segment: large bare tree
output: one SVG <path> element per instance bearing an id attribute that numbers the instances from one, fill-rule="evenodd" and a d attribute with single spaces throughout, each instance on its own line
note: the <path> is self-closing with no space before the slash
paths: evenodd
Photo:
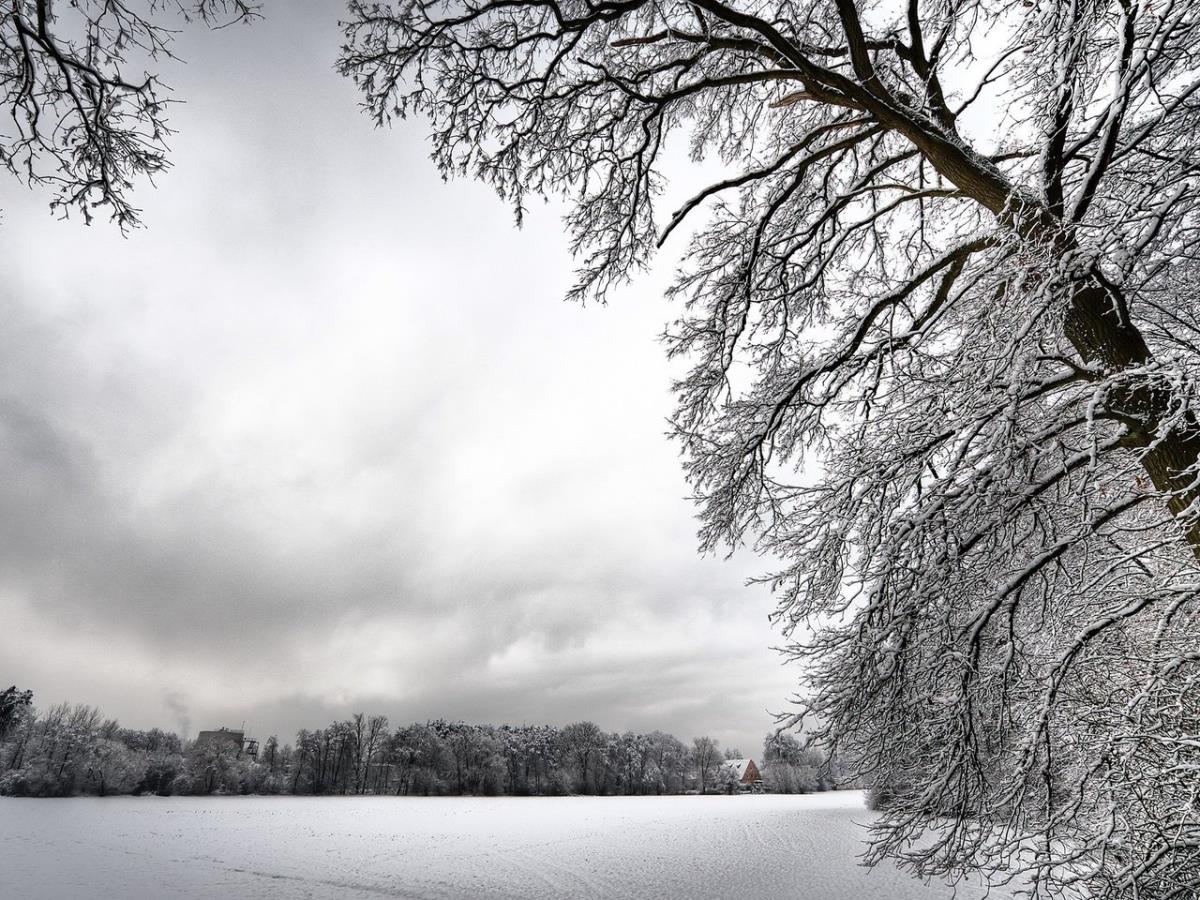
<path id="1" fill-rule="evenodd" d="M 0 8 L 0 165 L 25 183 L 49 187 L 53 193 L 51 208 L 64 215 L 77 210 L 89 223 L 98 209 L 123 228 L 139 224 L 139 213 L 129 194 L 137 178 L 152 178 L 167 167 L 167 90 L 147 68 L 173 56 L 174 24 L 195 18 L 214 28 L 256 16 L 256 0 L 8 0 Z"/>
<path id="2" fill-rule="evenodd" d="M 704 549 L 752 542 L 784 563 L 769 579 L 805 674 L 801 700 L 818 737 L 891 800 L 873 847 L 924 873 L 986 869 L 1044 894 L 1072 884 L 1101 897 L 1193 897 L 1200 881 L 1200 534 L 1195 383 L 1200 361 L 1198 214 L 1200 3 L 1182 0 L 405 0 L 394 5 L 351 1 L 341 64 L 379 122 L 416 112 L 429 118 L 438 166 L 487 181 L 520 211 L 528 195 L 564 194 L 580 272 L 574 296 L 603 298 L 686 222 L 692 233 L 673 291 L 683 310 L 665 340 L 691 367 L 678 386 L 677 430 L 701 505 Z M 673 213 L 660 215 L 665 141 L 672 132 L 726 172 Z"/>

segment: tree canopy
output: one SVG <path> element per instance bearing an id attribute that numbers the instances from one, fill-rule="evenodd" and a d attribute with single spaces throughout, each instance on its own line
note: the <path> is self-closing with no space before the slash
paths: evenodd
<path id="1" fill-rule="evenodd" d="M 393 5 L 352 0 L 340 64 L 379 123 L 416 113 L 429 120 L 435 160 L 444 173 L 484 179 L 520 211 L 530 195 L 563 195 L 580 275 L 572 297 L 604 298 L 679 230 L 692 229 L 672 293 L 682 308 L 665 341 L 691 367 L 679 383 L 676 431 L 700 505 L 704 549 L 752 545 L 783 562 L 769 580 L 805 679 L 800 696 L 814 734 L 881 789 L 889 805 L 873 849 L 927 873 L 983 866 L 1045 894 L 1074 883 L 1102 897 L 1186 897 L 1200 879 L 1200 740 L 1196 385 L 1198 345 L 1196 237 L 1200 4 L 1183 0 L 728 0 L 404 0 Z M 672 213 L 656 208 L 668 173 L 664 146 L 672 133 L 725 174 Z"/>
<path id="2" fill-rule="evenodd" d="M 152 178 L 168 166 L 166 141 L 171 133 L 167 123 L 168 95 L 158 76 L 144 69 L 173 56 L 174 22 L 196 18 L 213 27 L 255 17 L 257 5 L 253 0 L 76 0 L 67 3 L 45 0 L 11 0 L 0 13 L 0 96 L 7 124 L 0 128 L 0 165 L 23 182 L 49 187 L 55 193 L 50 207 L 64 215 L 76 210 L 88 220 L 100 209 L 122 228 L 138 224 L 140 213 L 129 196 L 137 178 Z"/>

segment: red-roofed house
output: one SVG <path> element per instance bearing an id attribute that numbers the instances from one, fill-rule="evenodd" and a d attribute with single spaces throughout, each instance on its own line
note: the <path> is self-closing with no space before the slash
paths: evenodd
<path id="1" fill-rule="evenodd" d="M 755 762 L 751 759 L 729 759 L 724 762 L 724 766 L 732 771 L 738 790 L 748 791 L 761 789 L 762 781 L 760 772 Z"/>

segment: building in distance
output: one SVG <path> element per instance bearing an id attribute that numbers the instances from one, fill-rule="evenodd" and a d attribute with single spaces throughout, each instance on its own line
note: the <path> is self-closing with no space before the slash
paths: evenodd
<path id="1" fill-rule="evenodd" d="M 258 749 L 258 740 L 245 738 L 244 730 L 235 730 L 222 727 L 215 730 L 201 730 L 197 736 L 195 746 L 199 748 L 210 748 L 218 750 L 229 749 L 239 758 L 243 753 L 253 759 L 257 759 Z"/>
<path id="2" fill-rule="evenodd" d="M 726 759 L 723 766 L 732 771 L 735 781 L 730 787 L 743 791 L 762 791 L 763 783 L 759 769 L 753 759 L 744 759 Z"/>

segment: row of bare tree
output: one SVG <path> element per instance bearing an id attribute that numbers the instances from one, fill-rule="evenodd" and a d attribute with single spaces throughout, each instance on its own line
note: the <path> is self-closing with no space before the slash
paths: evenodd
<path id="1" fill-rule="evenodd" d="M 30 694 L 12 688 L 0 695 L 0 794 L 31 796 L 140 793 L 168 794 L 513 795 L 626 795 L 731 792 L 739 788 L 726 760 L 742 755 L 736 750 L 722 751 L 717 741 L 704 735 L 687 744 L 662 730 L 644 734 L 607 732 L 584 720 L 561 728 L 546 725 L 494 726 L 440 720 L 391 728 L 387 717 L 358 714 L 320 729 L 299 731 L 294 744 L 282 744 L 272 735 L 253 758 L 234 742 L 185 742 L 175 734 L 156 729 L 145 731 L 124 728 L 92 706 L 59 704 L 40 712 L 32 706 Z M 804 748 L 793 735 L 768 737 L 764 759 L 765 787 L 783 792 L 806 792 L 831 789 L 835 781 L 820 752 Z"/>

